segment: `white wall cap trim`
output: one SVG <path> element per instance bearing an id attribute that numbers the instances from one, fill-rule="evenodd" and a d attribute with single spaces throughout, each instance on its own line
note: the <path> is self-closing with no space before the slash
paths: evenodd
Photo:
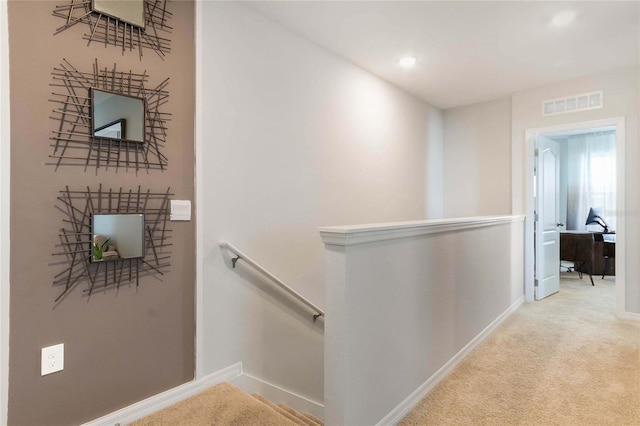
<path id="1" fill-rule="evenodd" d="M 324 244 L 329 245 L 348 246 L 389 240 L 436 234 L 447 232 L 458 231 L 481 227 L 494 226 L 517 222 L 524 222 L 525 215 L 509 215 L 507 216 L 485 216 L 461 218 L 438 219 L 418 221 L 373 224 L 342 226 L 319 227 L 319 231 Z"/>

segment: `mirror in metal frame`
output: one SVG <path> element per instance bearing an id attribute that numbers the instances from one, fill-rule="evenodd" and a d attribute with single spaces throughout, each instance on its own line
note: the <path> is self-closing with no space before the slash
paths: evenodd
<path id="1" fill-rule="evenodd" d="M 97 13 L 102 14 L 121 21 L 141 28 L 145 28 L 145 21 L 144 0 L 92 0 L 92 11 Z"/>
<path id="2" fill-rule="evenodd" d="M 58 210 L 63 212 L 62 227 L 58 235 L 59 241 L 53 254 L 60 257 L 61 261 L 56 261 L 51 265 L 61 270 L 53 277 L 53 285 L 63 289 L 55 301 L 62 301 L 75 287 L 86 285 L 84 295 L 90 295 L 95 291 L 131 284 L 138 286 L 143 277 L 152 276 L 158 279 L 170 269 L 172 231 L 168 223 L 170 215 L 170 189 L 160 192 L 144 189 L 105 188 L 100 184 L 97 189 L 73 190 L 67 187 L 58 196 Z"/>
<path id="3" fill-rule="evenodd" d="M 116 171 L 120 168 L 140 170 L 166 169 L 168 160 L 163 152 L 167 138 L 167 125 L 172 114 L 163 110 L 169 99 L 168 78 L 162 81 L 155 87 L 146 87 L 149 77 L 146 72 L 142 74 L 118 70 L 115 63 L 111 69 L 100 66 L 96 59 L 91 73 L 79 70 L 65 59 L 52 73 L 54 91 L 50 100 L 56 106 L 50 119 L 58 121 L 52 136 L 52 165 L 84 165 L 86 169 L 91 166 L 108 169 L 113 167 Z"/>
<path id="4" fill-rule="evenodd" d="M 83 38 L 88 41 L 88 46 L 94 41 L 105 46 L 110 45 L 121 48 L 123 54 L 127 51 L 137 51 L 141 60 L 145 49 L 150 49 L 154 51 L 163 59 L 171 50 L 171 41 L 167 35 L 173 30 L 167 23 L 173 14 L 167 10 L 168 0 L 67 0 L 66 3 L 57 5 L 53 11 L 53 15 L 64 19 L 65 23 L 55 30 L 55 35 L 78 24 L 83 24 L 87 25 Z"/>

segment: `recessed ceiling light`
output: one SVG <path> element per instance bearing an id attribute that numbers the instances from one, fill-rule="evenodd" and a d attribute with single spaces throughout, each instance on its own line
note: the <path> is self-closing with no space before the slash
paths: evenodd
<path id="1" fill-rule="evenodd" d="M 398 65 L 403 68 L 409 68 L 413 67 L 416 63 L 417 61 L 416 57 L 411 56 L 407 56 L 402 58 L 398 61 Z"/>
<path id="2" fill-rule="evenodd" d="M 556 26 L 565 26 L 572 22 L 575 18 L 576 14 L 572 11 L 566 11 L 558 14 L 552 19 L 551 24 L 551 25 Z"/>

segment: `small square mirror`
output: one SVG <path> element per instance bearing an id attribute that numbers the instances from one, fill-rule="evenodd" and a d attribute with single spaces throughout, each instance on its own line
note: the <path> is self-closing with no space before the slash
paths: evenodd
<path id="1" fill-rule="evenodd" d="M 142 258 L 145 254 L 144 221 L 144 214 L 92 214 L 92 239 L 91 262 L 99 262 L 125 259 Z"/>
<path id="2" fill-rule="evenodd" d="M 95 12 L 100 13 L 141 28 L 145 27 L 144 0 L 92 0 L 92 10 Z"/>
<path id="3" fill-rule="evenodd" d="M 145 111 L 143 99 L 104 91 L 96 89 L 91 89 L 92 114 L 93 130 L 92 135 L 95 137 L 137 142 L 144 142 L 145 130 Z"/>

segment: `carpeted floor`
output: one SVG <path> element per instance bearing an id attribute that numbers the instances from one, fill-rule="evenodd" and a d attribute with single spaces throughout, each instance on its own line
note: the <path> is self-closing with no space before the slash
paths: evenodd
<path id="1" fill-rule="evenodd" d="M 612 278 L 595 280 L 596 286 L 592 288 L 586 276 L 582 281 L 573 273 L 563 275 L 560 292 L 540 302 L 525 304 L 502 324 L 416 406 L 399 425 L 608 425 L 625 426 L 640 425 L 640 324 L 620 321 L 614 317 L 615 285 Z M 223 383 L 191 398 L 136 422 L 134 426 L 157 425 L 309 425 L 317 424 L 293 410 L 286 414 L 266 401 L 259 401 L 229 384 Z"/>
<path id="2" fill-rule="evenodd" d="M 615 286 L 612 276 L 604 279 L 594 276 L 595 287 L 591 286 L 586 276 L 581 281 L 576 273 L 563 274 L 560 292 L 542 301 L 526 304 L 509 318 L 464 360 L 416 406 L 399 425 L 640 425 L 640 325 L 635 322 L 618 321 L 614 316 Z"/>

